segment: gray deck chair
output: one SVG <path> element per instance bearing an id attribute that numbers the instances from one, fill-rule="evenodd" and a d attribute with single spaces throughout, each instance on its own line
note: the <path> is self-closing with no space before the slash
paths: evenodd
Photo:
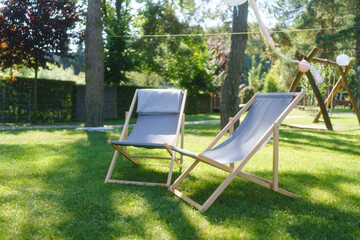
<path id="1" fill-rule="evenodd" d="M 205 149 L 202 153 L 197 154 L 172 146 L 168 146 L 168 150 L 173 150 L 196 159 L 174 182 L 169 189 L 176 195 L 198 209 L 201 212 L 206 211 L 236 176 L 244 178 L 265 187 L 288 196 L 300 198 L 301 197 L 278 187 L 278 167 L 279 127 L 282 121 L 303 97 L 305 95 L 305 91 L 298 93 L 257 93 L 234 117 Z M 176 189 L 180 183 L 193 169 L 200 161 L 230 173 L 227 177 L 207 200 L 202 206 Z M 245 172 L 242 169 L 252 156 L 264 146 L 271 138 L 273 136 L 273 177 L 272 181 L 267 180 Z M 228 130 L 232 128 L 235 122 L 239 120 L 241 115 L 250 108 L 249 112 L 243 121 L 233 134 L 223 142 L 214 148 L 215 145 Z M 240 162 L 235 168 L 233 164 L 236 162 Z M 229 166 L 224 164 L 232 164 Z"/>
<path id="2" fill-rule="evenodd" d="M 175 160 L 180 167 L 182 163 L 182 155 L 176 159 L 176 151 L 168 150 L 166 146 L 170 143 L 177 147 L 180 131 L 181 133 L 181 147 L 183 146 L 184 140 L 184 110 L 187 91 L 158 89 L 140 89 L 135 92 L 129 111 L 127 114 L 124 126 L 119 141 L 108 140 L 108 144 L 115 148 L 115 152 L 104 183 L 112 182 L 117 183 L 156 186 L 154 185 L 170 186 L 172 174 Z M 170 159 L 170 167 L 166 184 L 160 183 L 116 180 L 110 179 L 119 153 L 123 154 L 124 160 L 128 159 L 136 165 L 140 165 L 136 159 L 146 158 L 163 159 Z M 127 151 L 127 146 L 141 147 L 150 149 L 155 148 L 167 150 L 171 157 L 137 156 L 130 155 Z M 138 118 L 135 127 L 127 137 L 129 122 L 137 100 L 137 108 Z"/>

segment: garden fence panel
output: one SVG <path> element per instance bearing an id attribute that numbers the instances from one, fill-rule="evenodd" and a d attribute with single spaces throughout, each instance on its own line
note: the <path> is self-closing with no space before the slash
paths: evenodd
<path id="1" fill-rule="evenodd" d="M 84 121 L 85 117 L 85 85 L 76 85 L 76 83 L 71 81 L 63 81 L 38 79 L 37 118 L 37 122 L 44 123 L 66 122 L 75 121 Z M 0 80 L 0 120 L 2 125 L 12 123 L 19 124 L 32 122 L 34 118 L 34 79 L 19 78 L 15 81 L 5 80 Z M 147 88 L 138 86 L 105 86 L 105 102 L 104 115 L 105 119 L 124 119 L 125 113 L 128 109 L 135 91 L 140 88 Z M 211 96 L 208 92 L 194 96 L 188 96 L 185 111 L 186 114 L 208 113 L 212 111 Z M 136 110 L 133 116 L 136 117 Z"/>
<path id="2" fill-rule="evenodd" d="M 53 81 L 38 79 L 37 118 L 38 122 L 46 122 L 46 123 L 71 121 L 72 120 L 75 89 L 75 83 L 68 81 Z M 0 85 L 1 93 L 1 124 L 10 123 L 28 123 L 32 121 L 34 116 L 34 80 L 32 79 L 18 78 L 16 81 L 2 80 Z"/>

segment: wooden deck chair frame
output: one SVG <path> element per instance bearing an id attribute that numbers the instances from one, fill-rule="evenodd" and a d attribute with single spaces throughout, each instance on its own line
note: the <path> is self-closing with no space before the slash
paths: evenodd
<path id="1" fill-rule="evenodd" d="M 251 150 L 239 163 L 235 168 L 218 162 L 199 154 L 192 156 L 195 160 L 174 182 L 170 187 L 169 190 L 177 196 L 196 208 L 202 213 L 206 211 L 226 188 L 235 177 L 241 177 L 262 186 L 290 197 L 301 198 L 301 197 L 278 187 L 278 168 L 279 146 L 279 128 L 283 120 L 305 95 L 305 90 L 297 94 L 296 92 L 293 100 L 261 138 L 254 146 Z M 176 189 L 185 178 L 194 168 L 199 162 L 202 162 L 230 173 L 228 176 L 219 186 L 205 202 L 202 206 Z M 273 176 L 272 181 L 267 180 L 243 171 L 241 170 L 250 159 L 263 145 L 271 135 L 273 133 Z M 213 148 L 216 144 L 224 135 L 240 118 L 243 113 L 248 110 L 255 100 L 258 92 L 234 117 L 222 130 L 206 148 L 204 151 L 207 151 Z M 172 150 L 172 146 L 168 146 L 168 150 Z"/>
<path id="2" fill-rule="evenodd" d="M 130 184 L 135 185 L 158 186 L 162 186 L 169 187 L 171 183 L 173 169 L 174 167 L 174 163 L 175 161 L 180 168 L 183 162 L 183 157 L 181 153 L 179 158 L 176 157 L 176 152 L 167 148 L 168 144 L 164 144 L 163 148 L 170 154 L 170 157 L 162 157 L 131 155 L 127 152 L 127 147 L 124 146 L 123 148 L 117 145 L 112 144 L 112 140 L 108 140 L 108 144 L 114 148 L 115 150 L 107 175 L 105 179 L 105 183 L 111 183 Z M 161 159 L 170 160 L 169 172 L 168 173 L 167 182 L 165 183 L 145 182 L 120 180 L 110 179 L 117 160 L 119 153 L 124 156 L 123 160 L 127 159 L 136 165 L 141 165 L 136 159 L 146 158 L 151 159 Z M 184 111 L 187 93 L 187 90 L 183 90 L 183 95 L 179 117 L 176 133 L 174 145 L 178 145 L 179 134 L 181 138 L 180 142 L 180 146 L 183 147 L 184 143 L 184 126 L 185 116 Z M 127 138 L 128 132 L 129 124 L 138 96 L 138 90 L 136 90 L 131 104 L 128 112 L 126 112 L 126 119 L 120 136 L 119 141 L 123 141 Z"/>

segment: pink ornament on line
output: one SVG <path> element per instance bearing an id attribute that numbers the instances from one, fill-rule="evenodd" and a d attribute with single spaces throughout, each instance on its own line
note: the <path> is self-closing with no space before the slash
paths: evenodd
<path id="1" fill-rule="evenodd" d="M 306 73 L 305 72 L 309 71 L 310 67 L 310 64 L 305 60 L 301 60 L 299 63 L 298 67 L 300 72 Z"/>

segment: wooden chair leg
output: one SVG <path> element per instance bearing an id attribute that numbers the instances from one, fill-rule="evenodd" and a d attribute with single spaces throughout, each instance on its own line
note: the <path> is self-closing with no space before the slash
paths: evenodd
<path id="1" fill-rule="evenodd" d="M 274 125 L 273 142 L 273 177 L 272 186 L 272 190 L 277 191 L 278 189 L 278 167 L 279 149 L 279 125 Z"/>
<path id="2" fill-rule="evenodd" d="M 128 136 L 128 127 L 126 127 L 125 132 L 125 140 Z M 127 110 L 125 113 L 125 119 L 127 119 L 129 113 Z M 127 152 L 127 148 L 125 145 L 123 148 L 124 152 Z M 124 155 L 123 158 L 124 162 L 126 159 L 126 158 Z"/>
<path id="3" fill-rule="evenodd" d="M 169 188 L 170 191 L 173 191 L 190 172 L 200 161 L 196 159 L 183 173 L 179 176 Z"/>
<path id="4" fill-rule="evenodd" d="M 229 134 L 232 135 L 234 131 L 234 125 L 232 125 L 229 129 Z M 234 168 L 235 166 L 235 164 L 233 163 L 228 164 L 230 165 L 230 167 Z M 233 117 L 229 117 L 229 122 L 233 121 Z"/>
<path id="5" fill-rule="evenodd" d="M 181 147 L 183 150 L 184 146 L 184 131 L 185 125 L 184 127 L 185 123 L 185 114 L 183 114 L 182 117 L 181 122 L 182 120 L 181 135 Z M 183 156 L 184 155 L 180 154 L 180 163 L 182 166 L 183 162 Z"/>
<path id="6" fill-rule="evenodd" d="M 199 211 L 201 213 L 205 212 L 213 203 L 226 188 L 230 183 L 237 175 L 237 172 L 234 170 L 233 172 L 229 174 L 229 175 L 219 186 L 200 208 Z"/>
<path id="7" fill-rule="evenodd" d="M 110 166 L 108 170 L 107 176 L 106 177 L 105 182 L 106 184 L 109 180 L 112 174 L 116 161 L 119 152 L 116 150 L 115 150 Z"/>
<path id="8" fill-rule="evenodd" d="M 176 156 L 176 155 L 175 151 L 173 151 L 171 159 L 169 171 L 168 176 L 167 182 L 166 186 L 169 187 L 170 187 L 171 183 L 172 174 L 175 160 Z"/>

